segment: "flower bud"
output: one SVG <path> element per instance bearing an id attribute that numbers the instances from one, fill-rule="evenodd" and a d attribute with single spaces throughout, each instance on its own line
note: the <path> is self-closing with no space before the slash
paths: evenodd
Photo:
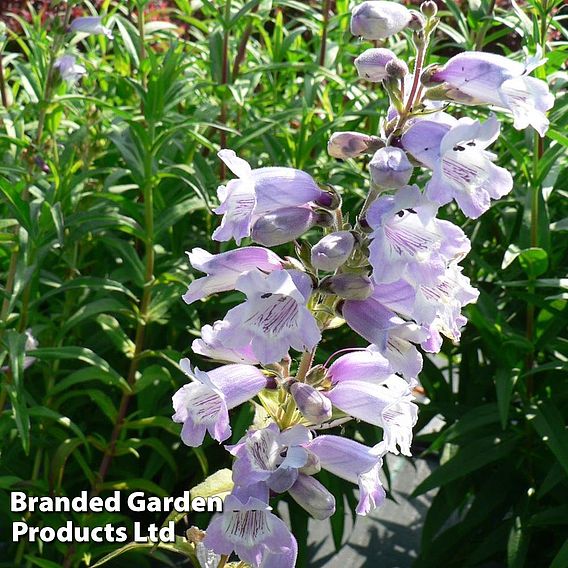
<path id="1" fill-rule="evenodd" d="M 427 0 L 421 4 L 420 9 L 423 15 L 424 14 L 427 18 L 431 18 L 435 16 L 436 16 L 437 12 L 438 12 L 438 8 L 435 2 L 431 0 Z"/>
<path id="2" fill-rule="evenodd" d="M 353 250 L 355 243 L 355 237 L 348 231 L 339 231 L 330 234 L 322 238 L 311 250 L 311 263 L 315 268 L 331 272 L 334 271 L 346 262 Z"/>
<path id="3" fill-rule="evenodd" d="M 411 14 L 411 18 L 408 27 L 414 31 L 420 31 L 424 29 L 425 25 L 425 19 L 422 14 L 418 12 L 412 11 Z"/>
<path id="4" fill-rule="evenodd" d="M 366 1 L 355 7 L 352 13 L 351 24 L 351 31 L 353 35 L 362 37 L 368 40 L 375 40 L 384 39 L 401 31 L 408 25 L 411 19 L 411 12 L 404 6 L 395 2 L 382 0 L 376 1 Z"/>
<path id="5" fill-rule="evenodd" d="M 339 194 L 331 184 L 325 184 L 325 189 L 321 188 L 321 194 L 315 201 L 316 204 L 327 209 L 334 210 L 341 206 L 341 198 Z"/>
<path id="6" fill-rule="evenodd" d="M 262 245 L 269 247 L 280 245 L 294 240 L 310 229 L 316 222 L 319 218 L 319 214 L 317 214 L 308 207 L 286 207 L 267 214 L 259 218 L 254 224 L 252 228 L 251 235 L 252 240 Z"/>
<path id="7" fill-rule="evenodd" d="M 333 226 L 335 218 L 333 214 L 329 211 L 322 209 L 318 209 L 315 213 L 316 217 L 315 218 L 315 222 L 318 226 L 327 228 Z"/>
<path id="8" fill-rule="evenodd" d="M 374 185 L 384 188 L 401 188 L 407 185 L 412 174 L 413 168 L 404 151 L 398 148 L 392 147 L 386 147 L 377 151 L 370 162 L 369 167 L 372 181 Z"/>
<path id="9" fill-rule="evenodd" d="M 396 79 L 403 79 L 409 72 L 408 67 L 406 63 L 400 59 L 396 58 L 388 62 L 385 68 L 388 77 Z"/>
<path id="10" fill-rule="evenodd" d="M 391 50 L 384 48 L 371 48 L 364 52 L 355 59 L 354 63 L 360 78 L 373 82 L 379 82 L 387 77 L 386 66 L 392 60 L 396 59 L 396 55 Z"/>
<path id="11" fill-rule="evenodd" d="M 288 491 L 292 498 L 314 518 L 320 520 L 326 519 L 335 513 L 335 497 L 318 481 L 310 476 L 300 474 L 294 484 Z"/>
<path id="12" fill-rule="evenodd" d="M 328 378 L 326 369 L 322 364 L 312 367 L 306 376 L 306 383 L 315 386 L 320 386 L 326 383 L 331 384 Z"/>
<path id="13" fill-rule="evenodd" d="M 344 299 L 355 300 L 363 300 L 372 295 L 374 287 L 371 279 L 367 275 L 349 273 L 345 273 L 328 277 L 322 280 L 318 289 L 324 293 L 332 293 Z"/>
<path id="14" fill-rule="evenodd" d="M 313 387 L 305 383 L 299 382 L 294 382 L 289 389 L 300 412 L 306 419 L 315 424 L 318 424 L 330 419 L 332 414 L 332 404 L 324 395 Z"/>
<path id="15" fill-rule="evenodd" d="M 330 156 L 341 159 L 354 158 L 359 156 L 371 150 L 376 149 L 384 145 L 383 141 L 378 137 L 354 132 L 338 132 L 331 135 L 329 140 L 327 149 Z"/>

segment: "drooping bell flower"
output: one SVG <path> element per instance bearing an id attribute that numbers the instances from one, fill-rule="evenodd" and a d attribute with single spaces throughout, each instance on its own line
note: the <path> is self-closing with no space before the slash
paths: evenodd
<path id="1" fill-rule="evenodd" d="M 355 7 L 352 12 L 350 28 L 353 35 L 361 37 L 368 40 L 375 40 L 384 39 L 393 35 L 403 30 L 410 22 L 412 18 L 411 12 L 404 6 L 393 1 L 376 0 L 378 1 L 365 1 Z"/>
<path id="2" fill-rule="evenodd" d="M 80 17 L 73 20 L 70 25 L 70 31 L 77 32 L 93 35 L 97 35 L 101 34 L 104 35 L 110 39 L 113 39 L 113 35 L 110 29 L 102 24 L 102 18 L 97 16 L 93 17 L 90 16 L 86 17 Z"/>
<path id="3" fill-rule="evenodd" d="M 470 251 L 470 243 L 464 232 L 457 226 L 448 221 L 437 219 L 435 215 L 437 207 L 423 196 L 417 186 L 407 186 L 397 192 L 394 196 L 388 195 L 379 197 L 370 207 L 366 216 L 366 221 L 373 229 L 369 260 L 373 268 L 373 279 L 378 283 L 390 283 L 403 278 L 411 282 L 425 282 L 432 281 L 443 273 L 448 262 L 461 258 Z"/>
<path id="4" fill-rule="evenodd" d="M 350 131 L 336 132 L 330 137 L 327 148 L 330 156 L 341 159 L 355 158 L 382 146 L 384 143 L 379 137 Z"/>
<path id="5" fill-rule="evenodd" d="M 348 231 L 337 231 L 324 236 L 319 242 L 315 244 L 311 250 L 311 263 L 316 269 L 332 272 L 344 264 L 349 258 L 355 245 L 355 239 L 352 233 Z"/>
<path id="6" fill-rule="evenodd" d="M 271 508 L 264 501 L 251 497 L 244 503 L 236 495 L 230 495 L 225 499 L 223 513 L 215 515 L 207 529 L 203 544 L 208 549 L 218 554 L 229 556 L 232 552 L 236 553 L 241 560 L 250 564 L 255 568 L 294 568 L 297 555 L 297 544 L 294 537 L 284 522 L 271 512 Z"/>
<path id="7" fill-rule="evenodd" d="M 236 156 L 235 151 L 223 149 L 217 155 L 237 177 L 218 189 L 218 195 L 221 205 L 214 212 L 223 216 L 221 224 L 212 235 L 215 240 L 226 241 L 232 238 L 239 244 L 242 238 L 250 236 L 253 224 L 263 216 L 282 208 L 303 206 L 311 202 L 327 207 L 331 202 L 330 194 L 320 189 L 310 175 L 300 170 L 284 167 L 267 167 L 252 169 L 246 161 Z"/>
<path id="8" fill-rule="evenodd" d="M 228 312 L 223 320 L 225 324 L 218 333 L 218 337 L 227 347 L 240 349 L 250 344 L 254 356 L 263 364 L 276 363 L 283 359 L 291 348 L 301 351 L 311 351 L 320 340 L 321 334 L 314 317 L 305 305 L 312 291 L 312 281 L 306 274 L 291 270 L 279 270 L 266 276 L 257 271 L 248 272 L 237 281 L 236 289 L 246 294 L 246 301 Z"/>
<path id="9" fill-rule="evenodd" d="M 233 481 L 237 487 L 244 487 L 260 483 L 264 484 L 273 491 L 280 493 L 286 491 L 294 484 L 298 477 L 298 470 L 307 463 L 308 454 L 303 445 L 309 442 L 312 436 L 306 426 L 298 425 L 281 432 L 275 423 L 271 423 L 267 427 L 249 432 L 236 444 L 231 446 L 226 446 L 229 451 L 236 459 L 233 465 Z"/>
<path id="10" fill-rule="evenodd" d="M 320 424 L 330 419 L 332 415 L 332 407 L 330 401 L 319 391 L 311 385 L 301 382 L 294 382 L 290 388 L 290 392 L 294 400 L 299 411 L 305 419 L 314 424 Z"/>
<path id="11" fill-rule="evenodd" d="M 318 222 L 318 213 L 309 207 L 287 207 L 278 209 L 259 218 L 252 227 L 251 237 L 254 242 L 270 247 L 277 246 L 295 240 L 306 232 Z"/>
<path id="12" fill-rule="evenodd" d="M 409 385 L 405 380 L 395 375 L 391 375 L 378 385 L 372 381 L 366 381 L 364 375 L 358 380 L 335 381 L 331 390 L 325 393 L 334 406 L 353 417 L 383 428 L 385 445 L 388 451 L 396 454 L 400 452 L 405 455 L 410 456 L 410 446 L 412 439 L 412 429 L 417 419 L 417 406 L 412 402 L 413 398 Z"/>
<path id="13" fill-rule="evenodd" d="M 237 249 L 214 255 L 200 248 L 195 248 L 190 252 L 186 253 L 193 268 L 208 275 L 193 281 L 189 286 L 187 292 L 181 297 L 188 304 L 218 292 L 233 290 L 237 281 L 243 273 L 257 269 L 266 273 L 281 269 L 284 261 L 272 251 L 264 248 L 251 246 Z"/>
<path id="14" fill-rule="evenodd" d="M 195 339 L 192 343 L 192 350 L 195 353 L 222 363 L 242 363 L 256 366 L 259 362 L 252 351 L 251 345 L 246 345 L 239 349 L 229 348 L 225 346 L 218 336 L 220 331 L 226 324 L 222 321 L 216 321 L 213 326 L 209 325 L 203 326 L 200 331 L 201 338 Z"/>
<path id="15" fill-rule="evenodd" d="M 359 77 L 371 82 L 378 82 L 382 81 L 388 77 L 386 66 L 390 61 L 397 59 L 396 55 L 391 50 L 384 48 L 370 48 L 357 57 L 354 61 Z"/>
<path id="16" fill-rule="evenodd" d="M 317 437 L 306 445 L 306 449 L 316 455 L 322 468 L 339 477 L 353 483 L 358 484 L 360 492 L 356 513 L 365 516 L 384 502 L 386 494 L 379 477 L 379 472 L 382 467 L 382 458 L 387 450 L 383 442 L 373 447 L 369 447 L 347 438 L 331 435 L 323 435 Z"/>
<path id="17" fill-rule="evenodd" d="M 185 385 L 175 393 L 172 400 L 175 413 L 171 418 L 178 423 L 183 423 L 181 438 L 186 445 L 196 447 L 202 444 L 206 430 L 219 443 L 230 437 L 231 433 L 228 411 L 251 399 L 266 386 L 267 378 L 259 369 L 250 365 L 235 364 L 223 366 L 208 372 L 201 371 L 197 368 L 192 369 L 188 359 L 182 359 L 179 365 L 186 375 L 192 379 L 191 383 Z"/>
<path id="18" fill-rule="evenodd" d="M 378 187 L 388 189 L 399 189 L 407 185 L 412 175 L 413 168 L 404 151 L 399 148 L 389 146 L 380 149 L 375 153 L 368 166 L 373 184 Z"/>
<path id="19" fill-rule="evenodd" d="M 63 55 L 56 60 L 53 67 L 58 70 L 62 80 L 71 85 L 75 84 L 79 79 L 87 73 L 86 68 L 77 63 L 75 57 L 71 55 Z"/>
<path id="20" fill-rule="evenodd" d="M 377 384 L 384 382 L 392 373 L 389 362 L 382 354 L 375 350 L 369 348 L 350 352 L 336 359 L 331 365 L 328 370 L 328 376 L 332 384 L 341 383 L 353 380 L 364 380 Z"/>
<path id="21" fill-rule="evenodd" d="M 318 481 L 311 476 L 300 474 L 293 486 L 288 489 L 288 492 L 294 500 L 314 518 L 320 520 L 328 518 L 335 513 L 336 504 L 334 496 Z"/>
<path id="22" fill-rule="evenodd" d="M 520 130 L 532 125 L 543 137 L 550 124 L 545 113 L 554 105 L 554 97 L 550 92 L 546 82 L 527 75 L 534 69 L 544 63 L 541 50 L 523 63 L 517 62 L 497 54 L 473 51 L 461 53 L 453 57 L 443 66 L 429 73 L 429 83 L 445 83 L 443 97 L 452 100 L 466 104 L 489 104 L 510 111 L 513 115 L 515 128 Z"/>

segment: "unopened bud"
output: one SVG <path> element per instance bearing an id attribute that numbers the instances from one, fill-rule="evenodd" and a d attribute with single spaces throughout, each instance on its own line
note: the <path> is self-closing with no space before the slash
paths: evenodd
<path id="1" fill-rule="evenodd" d="M 421 4 L 420 9 L 423 15 L 424 14 L 427 18 L 431 18 L 435 16 L 436 16 L 437 12 L 438 12 L 438 8 L 435 2 L 431 0 L 427 0 Z"/>
<path id="2" fill-rule="evenodd" d="M 329 154 L 333 157 L 340 159 L 354 158 L 384 146 L 384 142 L 378 137 L 349 131 L 347 132 L 339 132 L 332 134 L 329 140 L 327 149 Z"/>
<path id="3" fill-rule="evenodd" d="M 330 234 L 322 238 L 311 250 L 311 262 L 314 267 L 318 269 L 333 272 L 347 261 L 353 250 L 355 243 L 355 237 L 348 231 L 339 231 Z"/>
<path id="4" fill-rule="evenodd" d="M 389 78 L 402 79 L 407 75 L 409 71 L 408 67 L 406 63 L 400 59 L 396 58 L 388 62 L 385 69 L 387 74 Z"/>
<path id="5" fill-rule="evenodd" d="M 436 79 L 435 74 L 440 70 L 440 65 L 436 64 L 432 64 L 425 68 L 422 73 L 420 77 L 421 84 L 426 87 L 430 87 L 438 85 L 442 82 L 440 79 Z"/>
<path id="6" fill-rule="evenodd" d="M 312 386 L 301 382 L 294 382 L 290 388 L 290 392 L 301 414 L 309 421 L 315 424 L 319 424 L 331 418 L 332 412 L 332 405 L 330 400 Z"/>
<path id="7" fill-rule="evenodd" d="M 411 19 L 411 13 L 404 5 L 391 1 L 379 0 L 377 1 L 365 1 L 358 5 L 353 9 L 351 21 L 351 34 L 370 40 L 377 40 L 387 38 L 403 30 L 409 23 Z"/>
<path id="8" fill-rule="evenodd" d="M 315 386 L 319 386 L 329 381 L 326 368 L 322 365 L 317 365 L 311 368 L 306 377 L 306 383 Z"/>
<path id="9" fill-rule="evenodd" d="M 306 464 L 299 469 L 299 473 L 307 475 L 313 475 L 317 473 L 321 470 L 320 460 L 316 455 L 310 452 L 308 456 Z"/>
<path id="10" fill-rule="evenodd" d="M 345 273 L 328 277 L 322 280 L 319 287 L 320 292 L 334 294 L 343 299 L 354 300 L 363 300 L 372 295 L 374 287 L 371 279 L 367 275 L 349 273 Z"/>
<path id="11" fill-rule="evenodd" d="M 335 218 L 333 214 L 329 211 L 322 209 L 317 209 L 315 213 L 316 213 L 315 224 L 321 227 L 328 228 L 333 226 Z"/>
<path id="12" fill-rule="evenodd" d="M 420 31 L 424 29 L 426 22 L 424 17 L 420 12 L 411 11 L 411 18 L 408 27 L 414 31 Z"/>
<path id="13" fill-rule="evenodd" d="M 373 184 L 382 188 L 401 188 L 408 184 L 413 171 L 413 168 L 404 151 L 400 149 L 389 146 L 381 149 L 376 152 L 369 164 L 369 168 Z"/>
<path id="14" fill-rule="evenodd" d="M 322 191 L 321 195 L 317 198 L 315 202 L 322 207 L 325 207 L 326 209 L 335 210 L 341 206 L 341 197 L 335 189 L 331 184 L 325 184 L 325 186 Z"/>
<path id="15" fill-rule="evenodd" d="M 396 59 L 396 55 L 390 50 L 385 48 L 370 48 L 357 57 L 354 62 L 360 78 L 373 82 L 379 82 L 387 77 L 386 67 L 389 62 Z"/>
<path id="16" fill-rule="evenodd" d="M 252 227 L 251 237 L 253 241 L 262 245 L 269 247 L 280 245 L 294 240 L 310 229 L 319 220 L 319 213 L 317 214 L 311 209 L 307 207 L 286 207 L 267 214 L 259 218 Z"/>
<path id="17" fill-rule="evenodd" d="M 334 514 L 336 505 L 334 496 L 318 481 L 310 476 L 300 474 L 294 484 L 288 491 L 292 498 L 314 518 L 320 520 L 326 519 Z"/>

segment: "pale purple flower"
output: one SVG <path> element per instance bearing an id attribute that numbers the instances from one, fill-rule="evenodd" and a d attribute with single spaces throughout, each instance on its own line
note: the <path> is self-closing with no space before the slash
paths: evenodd
<path id="1" fill-rule="evenodd" d="M 457 226 L 448 221 L 437 219 L 435 215 L 437 207 L 423 196 L 416 186 L 408 186 L 398 191 L 394 196 L 387 195 L 379 197 L 370 207 L 366 217 L 368 224 L 374 229 L 370 249 L 370 261 L 373 268 L 373 279 L 378 283 L 390 283 L 403 278 L 412 282 L 432 281 L 443 273 L 448 262 L 462 258 L 470 249 L 470 243 L 464 232 Z"/>
<path id="2" fill-rule="evenodd" d="M 314 518 L 320 520 L 326 519 L 334 514 L 336 505 L 334 496 L 318 481 L 311 476 L 300 474 L 293 486 L 289 488 L 288 492 L 292 498 Z"/>
<path id="3" fill-rule="evenodd" d="M 89 17 L 80 17 L 73 20 L 70 25 L 70 30 L 74 32 L 78 32 L 91 35 L 94 34 L 102 34 L 111 39 L 113 39 L 113 35 L 110 29 L 102 24 L 102 18 L 97 16 L 95 17 L 87 16 Z"/>
<path id="4" fill-rule="evenodd" d="M 336 408 L 356 418 L 383 428 L 385 446 L 388 451 L 396 454 L 400 452 L 405 455 L 410 456 L 410 446 L 412 439 L 412 429 L 417 419 L 417 406 L 412 402 L 413 398 L 409 385 L 405 380 L 395 375 L 391 375 L 379 384 L 373 381 L 367 381 L 364 376 L 357 380 L 334 381 L 333 388 L 325 394 Z"/>
<path id="5" fill-rule="evenodd" d="M 77 63 L 75 57 L 71 55 L 63 55 L 56 60 L 53 67 L 58 70 L 62 80 L 66 82 L 70 85 L 72 85 L 78 81 L 81 77 L 87 73 L 86 68 Z"/>
<path id="6" fill-rule="evenodd" d="M 351 34 L 362 37 L 368 40 L 375 40 L 384 39 L 401 31 L 409 24 L 412 18 L 411 12 L 404 6 L 393 1 L 376 0 L 378 1 L 366 1 L 359 4 L 352 10 L 351 25 Z"/>
<path id="7" fill-rule="evenodd" d="M 384 48 L 370 48 L 365 51 L 355 59 L 354 63 L 360 78 L 373 82 L 379 82 L 387 78 L 388 74 L 385 68 L 390 61 L 397 59 L 396 55 L 391 50 Z"/>
<path id="8" fill-rule="evenodd" d="M 262 483 L 275 492 L 283 492 L 287 490 L 294 484 L 298 477 L 298 470 L 307 463 L 308 453 L 303 446 L 311 440 L 311 435 L 305 426 L 297 425 L 287 430 L 281 432 L 275 423 L 271 423 L 266 428 L 250 431 L 236 444 L 226 447 L 236 459 L 233 465 L 233 479 L 235 486 L 240 487 Z"/>
<path id="9" fill-rule="evenodd" d="M 355 239 L 352 233 L 348 231 L 337 231 L 324 236 L 319 242 L 315 244 L 311 250 L 311 263 L 316 269 L 332 272 L 344 264 L 350 257 L 355 245 Z"/>
<path id="10" fill-rule="evenodd" d="M 491 199 L 498 199 L 510 192 L 513 186 L 512 176 L 506 169 L 496 166 L 493 162 L 497 157 L 485 150 L 499 135 L 500 125 L 495 117 L 491 117 L 484 123 L 464 117 L 442 138 L 440 148 L 440 159 L 436 164 L 432 178 L 425 189 L 428 198 L 442 205 L 447 203 L 454 198 L 462 210 L 468 217 L 477 218 L 490 207 Z"/>
<path id="11" fill-rule="evenodd" d="M 221 329 L 227 325 L 222 321 L 216 321 L 213 326 L 207 324 L 201 328 L 201 338 L 195 339 L 192 344 L 192 349 L 195 353 L 214 360 L 225 363 L 241 363 L 253 365 L 257 365 L 259 362 L 255 356 L 250 345 L 246 345 L 239 349 L 229 348 L 225 346 L 218 336 Z"/>
<path id="12" fill-rule="evenodd" d="M 330 401 L 318 390 L 311 385 L 301 382 L 294 382 L 290 388 L 290 392 L 294 400 L 299 411 L 305 419 L 314 424 L 319 424 L 330 419 L 332 414 L 332 409 Z"/>
<path id="13" fill-rule="evenodd" d="M 370 151 L 374 148 L 384 144 L 379 137 L 349 131 L 344 132 L 333 133 L 329 140 L 327 148 L 330 156 L 341 159 L 355 158 Z"/>
<path id="14" fill-rule="evenodd" d="M 297 542 L 285 523 L 269 511 L 272 509 L 263 501 L 252 497 L 245 503 L 234 495 L 230 495 L 224 500 L 224 513 L 215 515 L 207 530 L 202 545 L 218 554 L 229 556 L 234 551 L 240 559 L 250 564 L 255 568 L 294 568 L 297 555 Z"/>
<path id="15" fill-rule="evenodd" d="M 375 153 L 368 166 L 371 175 L 371 179 L 374 185 L 386 189 L 399 189 L 407 185 L 412 175 L 413 168 L 404 151 L 399 148 L 389 146 L 380 149 Z"/>
<path id="16" fill-rule="evenodd" d="M 523 63 L 513 61 L 506 57 L 491 53 L 471 51 L 458 54 L 453 57 L 442 67 L 431 74 L 430 82 L 444 82 L 448 87 L 447 98 L 468 104 L 488 104 L 508 110 L 513 114 L 515 129 L 523 129 L 532 125 L 543 137 L 550 124 L 545 113 L 554 105 L 554 99 L 545 81 L 527 76 L 532 70 L 544 63 L 541 51 L 530 57 Z"/>
<path id="17" fill-rule="evenodd" d="M 455 342 L 459 341 L 461 334 L 461 328 L 466 324 L 467 320 L 461 313 L 461 309 L 466 305 L 476 302 L 480 292 L 472 287 L 468 278 L 462 274 L 462 268 L 455 263 L 450 263 L 443 276 L 439 277 L 435 283 L 430 285 L 422 284 L 417 287 L 415 304 L 413 312 L 415 320 L 429 328 L 429 338 L 421 342 L 424 349 L 431 352 L 439 352 L 442 342 L 441 334 Z"/>
<path id="18" fill-rule="evenodd" d="M 183 300 L 188 304 L 218 292 L 233 290 L 239 278 L 248 271 L 258 269 L 265 273 L 281 269 L 284 261 L 272 251 L 263 247 L 245 247 L 214 255 L 200 248 L 195 248 L 190 252 L 186 252 L 193 268 L 208 275 L 193 281 L 189 286 L 187 291 L 183 296 Z"/>
<path id="19" fill-rule="evenodd" d="M 350 439 L 332 435 L 323 435 L 317 437 L 306 445 L 307 449 L 317 457 L 322 468 L 347 481 L 358 484 L 360 492 L 356 513 L 360 515 L 366 515 L 383 503 L 386 495 L 379 477 L 379 472 L 382 467 L 382 458 L 386 450 L 383 442 L 373 447 L 368 447 Z"/>
<path id="20" fill-rule="evenodd" d="M 235 364 L 223 366 L 208 372 L 201 371 L 197 368 L 192 369 L 188 359 L 182 359 L 179 365 L 186 375 L 192 379 L 191 383 L 185 385 L 173 395 L 173 405 L 175 413 L 172 418 L 174 422 L 183 423 L 181 435 L 182 441 L 193 448 L 202 444 L 206 430 L 216 441 L 221 442 L 230 437 L 231 433 L 228 411 L 252 398 L 266 386 L 267 378 L 260 370 L 250 365 Z"/>
<path id="21" fill-rule="evenodd" d="M 285 207 L 266 214 L 261 217 L 253 224 L 250 236 L 254 242 L 271 247 L 280 245 L 295 240 L 306 232 L 318 222 L 318 214 L 309 207 Z"/>
<path id="22" fill-rule="evenodd" d="M 242 276 L 237 282 L 236 289 L 245 293 L 247 298 L 244 303 L 230 310 L 223 321 L 227 324 L 219 331 L 218 337 L 227 347 L 240 349 L 250 344 L 254 356 L 263 364 L 277 363 L 286 356 L 291 347 L 299 351 L 310 351 L 320 341 L 321 335 L 315 319 L 306 306 L 312 289 L 311 279 L 305 274 L 298 271 L 281 270 L 273 272 L 266 277 L 258 271 L 251 271 Z"/>
<path id="23" fill-rule="evenodd" d="M 221 224 L 212 235 L 215 240 L 226 241 L 232 238 L 239 244 L 242 238 L 250 236 L 253 224 L 267 214 L 286 207 L 298 207 L 314 202 L 327 207 L 331 202 L 331 195 L 320 189 L 310 175 L 300 170 L 284 167 L 264 167 L 253 170 L 245 160 L 237 157 L 233 150 L 224 149 L 217 154 L 238 179 L 230 180 L 226 186 L 219 186 L 218 195 L 221 204 L 214 212 L 223 216 Z"/>

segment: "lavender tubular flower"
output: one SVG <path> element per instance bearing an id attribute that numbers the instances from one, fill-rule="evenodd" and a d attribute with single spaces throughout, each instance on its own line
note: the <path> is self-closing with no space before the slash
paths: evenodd
<path id="1" fill-rule="evenodd" d="M 332 389 L 325 394 L 337 408 L 354 417 L 383 428 L 384 432 L 384 440 L 388 451 L 396 454 L 400 452 L 405 455 L 410 456 L 410 445 L 412 438 L 412 429 L 417 420 L 417 406 L 411 402 L 413 398 L 407 382 L 403 379 L 392 374 L 379 385 L 366 381 L 364 376 L 359 380 L 336 381 Z"/>
<path id="2" fill-rule="evenodd" d="M 377 0 L 379 1 L 365 1 L 355 7 L 352 12 L 350 28 L 353 35 L 361 37 L 368 40 L 375 40 L 384 39 L 401 31 L 408 26 L 412 18 L 411 12 L 404 6 L 391 1 Z"/>
<path id="3" fill-rule="evenodd" d="M 431 281 L 444 272 L 446 264 L 450 261 L 463 256 L 470 250 L 470 243 L 463 231 L 451 222 L 435 219 L 436 206 L 424 198 L 416 186 L 407 186 L 397 192 L 395 196 L 383 196 L 376 200 L 369 209 L 366 220 L 374 230 L 372 234 L 373 241 L 370 246 L 370 261 L 373 268 L 373 279 L 378 283 L 390 283 L 402 278 L 412 281 Z"/>
<path id="4" fill-rule="evenodd" d="M 389 362 L 385 357 L 375 350 L 368 349 L 348 353 L 335 360 L 328 370 L 328 375 L 333 384 L 354 380 L 360 380 L 364 378 L 366 381 L 380 384 L 389 377 L 392 373 Z"/>
<path id="5" fill-rule="evenodd" d="M 354 300 L 364 300 L 373 294 L 374 287 L 372 280 L 365 274 L 343 273 L 327 277 L 320 283 L 319 290 L 325 292 L 329 292 L 336 295 L 340 298 Z"/>
<path id="6" fill-rule="evenodd" d="M 443 124 L 426 120 L 415 122 L 402 137 L 402 143 L 414 157 L 433 170 L 433 176 L 426 188 L 426 196 L 442 206 L 454 199 L 462 210 L 468 217 L 477 218 L 489 208 L 492 199 L 498 199 L 511 191 L 513 184 L 512 177 L 508 171 L 493 164 L 496 156 L 485 149 L 499 136 L 500 126 L 495 117 L 491 117 L 485 122 L 463 118 L 451 124 L 447 123 Z"/>
<path id="7" fill-rule="evenodd" d="M 194 381 L 185 385 L 173 395 L 173 405 L 175 413 L 172 418 L 174 422 L 183 423 L 181 435 L 182 440 L 187 446 L 198 447 L 203 441 L 206 430 L 216 440 L 220 442 L 227 439 L 231 434 L 228 411 L 252 398 L 266 386 L 266 376 L 254 366 L 237 364 L 224 366 L 208 372 L 201 371 L 197 368 L 191 369 L 189 359 L 182 359 L 179 364 L 185 374 Z"/>
<path id="8" fill-rule="evenodd" d="M 215 293 L 234 289 L 237 281 L 243 273 L 256 269 L 268 272 L 281 269 L 284 261 L 270 250 L 259 247 L 245 247 L 215 255 L 211 254 L 200 248 L 196 248 L 186 253 L 193 268 L 207 274 L 207 276 L 193 281 L 189 286 L 187 292 L 182 296 L 184 301 L 188 304 Z"/>
<path id="9" fill-rule="evenodd" d="M 300 474 L 293 486 L 289 488 L 288 492 L 296 502 L 310 514 L 314 518 L 320 520 L 326 519 L 334 514 L 336 505 L 334 496 L 318 481 L 311 476 Z"/>
<path id="10" fill-rule="evenodd" d="M 227 348 L 218 336 L 220 331 L 227 325 L 222 321 L 216 321 L 213 326 L 207 325 L 203 326 L 200 331 L 201 338 L 193 340 L 192 347 L 193 352 L 203 356 L 220 362 L 229 363 L 243 363 L 251 365 L 256 365 L 260 363 L 255 356 L 250 345 L 246 345 L 239 349 Z"/>
<path id="11" fill-rule="evenodd" d="M 358 484 L 360 492 L 359 501 L 356 509 L 356 513 L 364 516 L 383 503 L 386 495 L 379 478 L 379 472 L 382 466 L 382 458 L 385 452 L 385 448 L 383 442 L 371 448 L 349 439 L 331 435 L 323 435 L 317 437 L 306 446 L 308 450 L 316 455 L 322 468 L 337 476 L 350 482 Z"/>
<path id="12" fill-rule="evenodd" d="M 61 78 L 63 80 L 68 84 L 71 85 L 75 84 L 81 77 L 87 73 L 86 68 L 77 63 L 75 57 L 71 55 L 63 55 L 56 60 L 53 67 L 58 70 Z"/>
<path id="13" fill-rule="evenodd" d="M 78 32 L 92 35 L 96 35 L 100 34 L 104 35 L 110 39 L 113 39 L 113 35 L 110 29 L 102 24 L 102 18 L 97 16 L 93 17 L 80 17 L 73 20 L 70 25 L 70 30 L 74 32 Z"/>
<path id="14" fill-rule="evenodd" d="M 240 349 L 250 344 L 255 357 L 263 364 L 275 363 L 284 358 L 291 347 L 299 351 L 312 350 L 320 340 L 321 334 L 313 316 L 305 306 L 311 292 L 311 282 L 307 275 L 292 273 L 295 271 L 276 271 L 265 277 L 258 272 L 248 272 L 238 280 L 236 288 L 246 294 L 247 300 L 242 304 L 230 310 L 224 319 L 225 325 L 218 333 L 218 337 L 227 347 Z"/>
<path id="15" fill-rule="evenodd" d="M 349 258 L 355 245 L 355 239 L 352 233 L 348 231 L 338 231 L 329 234 L 322 238 L 311 250 L 311 262 L 314 267 L 318 269 L 333 272 L 345 263 Z"/>
<path id="16" fill-rule="evenodd" d="M 294 484 L 298 477 L 298 470 L 306 464 L 308 459 L 308 452 L 302 447 L 312 439 L 308 430 L 303 426 L 297 425 L 288 430 L 281 432 L 274 422 L 265 428 L 248 432 L 236 445 L 226 447 L 236 459 L 233 466 L 233 481 L 237 487 L 244 487 L 262 483 L 275 492 L 283 492 L 287 490 Z"/>
<path id="17" fill-rule="evenodd" d="M 218 156 L 239 179 L 229 181 L 228 186 L 219 186 L 218 195 L 221 204 L 214 212 L 223 216 L 221 224 L 212 235 L 215 240 L 224 241 L 234 238 L 237 244 L 245 237 L 250 236 L 253 224 L 264 215 L 283 208 L 303 206 L 312 201 L 325 206 L 331 201 L 328 193 L 320 189 L 310 175 L 300 170 L 283 167 L 266 167 L 253 170 L 245 160 L 237 157 L 233 150 L 220 150 Z"/>
<path id="18" fill-rule="evenodd" d="M 555 104 L 546 82 L 526 75 L 544 62 L 539 51 L 535 56 L 527 58 L 525 63 L 516 62 L 497 54 L 473 51 L 461 53 L 451 58 L 444 66 L 430 74 L 430 83 L 444 83 L 451 88 L 447 90 L 447 98 L 470 104 L 490 104 L 510 111 L 513 115 L 515 128 L 520 130 L 532 125 L 542 137 L 547 131 L 549 122 L 545 114 Z"/>
<path id="19" fill-rule="evenodd" d="M 291 532 L 280 519 L 270 512 L 270 507 L 261 500 L 251 497 L 244 504 L 237 496 L 231 495 L 224 500 L 224 512 L 215 516 L 207 529 L 202 545 L 218 554 L 229 555 L 234 551 L 240 559 L 250 564 L 255 568 L 294 568 L 297 555 L 297 543 Z"/>

